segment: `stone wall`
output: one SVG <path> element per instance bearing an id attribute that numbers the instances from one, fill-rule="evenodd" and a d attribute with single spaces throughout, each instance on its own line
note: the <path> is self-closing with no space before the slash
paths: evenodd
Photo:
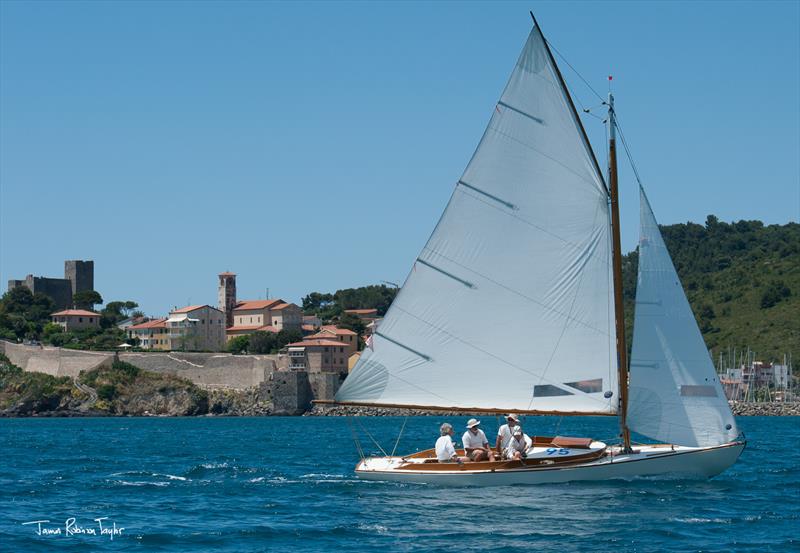
<path id="1" fill-rule="evenodd" d="M 119 359 L 147 371 L 172 374 L 189 380 L 200 387 L 211 390 L 232 390 L 254 392 L 261 398 L 272 402 L 272 413 L 290 415 L 300 414 L 310 409 L 314 399 L 332 400 L 345 376 L 337 373 L 309 373 L 305 371 L 278 370 L 285 364 L 286 356 L 270 355 L 236 355 L 216 353 L 148 352 L 124 352 L 120 353 L 80 351 L 58 348 L 17 344 L 0 340 L 0 348 L 9 358 L 11 362 L 27 371 L 43 372 L 51 375 L 77 377 L 81 371 L 87 371 L 103 365 L 110 366 L 117 354 Z"/>
<path id="2" fill-rule="evenodd" d="M 272 373 L 271 390 L 268 394 L 271 399 L 273 407 L 273 414 L 280 415 L 296 415 L 301 414 L 310 408 L 313 397 L 307 372 L 301 371 L 277 371 Z"/>
<path id="3" fill-rule="evenodd" d="M 204 388 L 211 389 L 245 389 L 260 385 L 268 380 L 270 375 L 275 369 L 275 355 L 237 355 L 213 353 L 150 352 L 144 353 L 120 353 L 120 359 L 148 371 L 169 373 L 185 378 Z"/>
<path id="4" fill-rule="evenodd" d="M 342 383 L 345 375 L 338 373 L 328 373 L 322 372 L 318 373 L 311 372 L 307 373 L 312 394 L 314 399 L 332 400 Z"/>
<path id="5" fill-rule="evenodd" d="M 12 363 L 29 372 L 40 372 L 56 376 L 65 376 L 76 377 L 84 370 L 90 370 L 102 366 L 110 366 L 115 354 L 107 352 L 94 352 L 74 350 L 53 347 L 16 344 L 0 340 L 0 348 Z"/>

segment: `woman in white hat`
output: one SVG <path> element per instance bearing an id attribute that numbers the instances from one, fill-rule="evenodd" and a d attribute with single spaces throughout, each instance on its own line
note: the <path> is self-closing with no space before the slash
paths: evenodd
<path id="1" fill-rule="evenodd" d="M 486 460 L 493 461 L 495 460 L 494 454 L 488 443 L 485 433 L 479 428 L 480 422 L 476 419 L 472 418 L 467 423 L 467 429 L 462 438 L 463 445 L 466 453 L 470 460 L 477 462 Z"/>

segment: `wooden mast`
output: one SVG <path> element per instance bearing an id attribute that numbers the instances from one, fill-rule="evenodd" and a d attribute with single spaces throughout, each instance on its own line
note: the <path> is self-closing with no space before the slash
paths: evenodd
<path id="1" fill-rule="evenodd" d="M 627 424 L 628 390 L 627 349 L 625 335 L 625 327 L 623 302 L 620 227 L 618 192 L 618 179 L 616 153 L 616 132 L 613 94 L 608 93 L 608 102 L 609 152 L 608 169 L 611 206 L 613 245 L 613 272 L 616 333 L 616 341 L 618 372 L 619 404 L 618 415 L 623 443 L 624 452 L 631 452 L 630 434 Z"/>

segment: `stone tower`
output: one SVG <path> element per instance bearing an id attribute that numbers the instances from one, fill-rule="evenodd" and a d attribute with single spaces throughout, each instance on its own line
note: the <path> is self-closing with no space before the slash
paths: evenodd
<path id="1" fill-rule="evenodd" d="M 233 310 L 235 309 L 237 301 L 236 296 L 236 274 L 231 272 L 224 272 L 219 274 L 218 299 L 218 308 L 225 313 L 226 319 L 226 327 L 233 326 Z"/>
<path id="2" fill-rule="evenodd" d="M 66 260 L 65 263 L 64 277 L 71 282 L 72 292 L 73 295 L 78 292 L 94 290 L 94 265 L 92 260 Z"/>

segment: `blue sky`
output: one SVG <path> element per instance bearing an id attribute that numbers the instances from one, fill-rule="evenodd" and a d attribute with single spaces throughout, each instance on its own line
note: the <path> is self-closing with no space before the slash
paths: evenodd
<path id="1" fill-rule="evenodd" d="M 800 10 L 798 2 L 556 2 L 500 3 L 13 2 L 0 2 L 0 279 L 62 274 L 64 259 L 95 259 L 95 286 L 106 300 L 134 299 L 150 314 L 163 314 L 176 304 L 216 302 L 216 273 L 236 271 L 240 298 L 278 296 L 297 302 L 307 293 L 404 279 L 478 142 L 531 25 L 527 10 L 534 9 L 548 39 L 602 94 L 612 73 L 619 116 L 660 223 L 703 222 L 710 212 L 725 220 L 760 219 L 773 224 L 799 220 L 800 214 Z M 622 161 L 623 250 L 633 249 L 638 231 L 637 193 L 630 171 Z M 599 102 L 562 62 L 562 69 L 578 101 L 588 106 Z M 599 119 L 584 120 L 602 165 L 604 132 Z"/>

